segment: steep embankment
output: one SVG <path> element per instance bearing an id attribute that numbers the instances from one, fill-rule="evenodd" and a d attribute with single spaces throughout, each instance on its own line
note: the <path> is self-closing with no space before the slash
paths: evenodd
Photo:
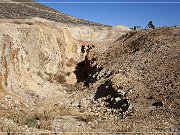
<path id="1" fill-rule="evenodd" d="M 79 132 L 131 132 L 147 134 L 174 133 L 178 133 L 180 129 L 179 110 L 180 102 L 179 98 L 180 82 L 180 28 L 161 28 L 153 30 L 129 31 L 129 29 L 124 27 L 110 27 L 78 19 L 53 10 L 41 5 L 34 3 L 0 3 L 0 22 L 0 130 L 8 134 L 12 133 L 19 134 L 23 132 L 26 134 L 38 134 L 50 132 L 71 132 L 79 134 Z"/>
<path id="2" fill-rule="evenodd" d="M 124 30 L 113 28 L 109 28 L 101 26 L 83 26 L 58 23 L 38 18 L 33 18 L 29 19 L 1 19 L 0 24 L 0 97 L 1 109 L 0 114 L 1 118 L 0 120 L 2 131 L 8 132 L 8 129 L 14 127 L 13 131 L 18 132 L 29 130 L 25 125 L 32 127 L 51 130 L 55 127 L 55 130 L 59 129 L 63 122 L 69 122 L 74 121 L 72 126 L 68 125 L 63 131 L 68 131 L 68 126 L 71 130 L 75 129 L 73 125 L 79 125 L 80 121 L 73 117 L 71 119 L 63 120 L 59 123 L 59 117 L 69 114 L 70 115 L 81 116 L 77 110 L 77 112 L 71 109 L 71 103 L 74 99 L 77 93 L 73 91 L 81 90 L 83 86 L 76 87 L 78 81 L 79 82 L 76 68 L 78 63 L 84 60 L 89 51 L 93 46 L 97 46 L 98 42 L 105 41 L 110 42 L 130 29 Z M 82 132 L 85 127 L 90 131 L 91 128 L 87 125 L 83 128 L 81 126 L 77 129 Z M 51 109 L 57 110 L 55 112 Z M 7 126 L 3 126 L 4 123 Z M 32 130 L 36 131 L 37 129 Z"/>
<path id="3" fill-rule="evenodd" d="M 22 21 L 18 23 L 18 21 L 11 22 L 11 21 L 0 22 L 1 46 L 0 47 L 1 53 L 1 72 L 2 84 L 10 90 L 14 90 L 20 94 L 24 91 L 30 90 L 36 92 L 41 92 L 37 95 L 46 95 L 50 92 L 49 89 L 57 90 L 62 89 L 57 86 L 52 84 L 53 81 L 58 82 L 62 80 L 63 82 L 63 78 L 60 78 L 67 72 L 72 72 L 73 69 L 71 67 L 67 67 L 69 60 L 73 65 L 73 62 L 78 62 L 80 59 L 80 45 L 77 41 L 72 38 L 70 34 L 66 29 L 54 27 L 49 25 L 42 22 L 31 21 L 31 22 L 26 21 Z M 71 80 L 70 84 L 71 83 L 76 83 Z"/>
<path id="4" fill-rule="evenodd" d="M 25 125 L 38 128 L 37 125 L 41 129 L 51 129 L 53 120 L 57 115 L 48 116 L 45 111 L 53 109 L 51 107 L 58 103 L 60 106 L 58 113 L 62 115 L 66 110 L 64 107 L 68 101 L 66 97 L 68 95 L 66 91 L 70 86 L 76 84 L 76 77 L 73 72 L 76 66 L 76 63 L 83 59 L 84 55 L 81 51 L 81 43 L 73 38 L 68 30 L 60 24 L 53 24 L 49 21 L 36 18 L 37 19 L 23 20 L 0 20 L 0 91 L 0 123 L 1 131 L 8 133 L 9 132 L 21 133 L 29 129 Z M 38 115 L 38 120 L 36 120 L 35 115 Z M 31 131 L 37 131 L 36 129 Z"/>
<path id="5" fill-rule="evenodd" d="M 11 127 L 15 132 L 27 131 L 29 128 L 23 125 L 33 127 L 32 131 L 38 131 L 45 132 L 45 130 L 59 132 L 75 131 L 75 126 L 77 131 L 94 131 L 92 132 L 102 131 L 125 132 L 175 132 L 179 131 L 179 95 L 180 55 L 179 45 L 180 33 L 180 28 L 162 28 L 154 30 L 133 31 L 116 38 L 123 33 L 120 29 L 116 36 L 108 36 L 102 37 L 100 33 L 113 32 L 113 29 L 109 30 L 106 28 L 88 27 L 87 31 L 79 29 L 86 26 L 69 25 L 57 23 L 37 18 L 32 19 L 20 20 L 1 20 L 0 25 L 0 63 L 0 78 L 1 84 L 0 88 L 1 116 L 0 122 L 7 126 L 1 126 L 2 131 L 8 132 Z M 117 41 L 112 42 L 113 38 Z M 93 34 L 89 34 L 90 30 Z M 67 124 L 65 127 L 63 123 Z"/>
<path id="6" fill-rule="evenodd" d="M 174 133 L 178 132 L 180 128 L 179 110 L 180 102 L 179 96 L 180 84 L 180 28 L 158 28 L 160 29 L 151 30 L 133 31 L 121 37 L 113 43 L 109 44 L 108 49 L 100 53 L 99 50 L 95 49 L 91 50 L 87 56 L 85 61 L 78 66 L 86 85 L 89 86 L 89 94 L 91 92 L 95 101 L 88 104 L 90 105 L 83 110 L 89 110 L 86 112 L 92 112 L 97 115 L 99 121 L 105 120 L 99 125 L 102 129 L 104 128 L 111 131 L 120 131 L 143 132 L 149 134 L 149 132 L 158 133 L 167 132 Z M 89 99 L 89 96 L 79 100 L 80 105 L 85 100 Z M 112 122 L 117 119 L 119 119 L 117 123 Z"/>

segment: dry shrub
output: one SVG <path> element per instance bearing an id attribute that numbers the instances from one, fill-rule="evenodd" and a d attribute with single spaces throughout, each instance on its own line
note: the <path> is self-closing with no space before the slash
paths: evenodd
<path id="1" fill-rule="evenodd" d="M 71 72 L 67 72 L 66 75 L 69 76 L 71 75 Z"/>
<path id="2" fill-rule="evenodd" d="M 85 123 L 92 122 L 93 122 L 95 118 L 94 117 L 93 115 L 86 115 L 82 116 L 79 116 L 75 118 L 78 119 L 80 121 L 87 122 Z"/>
<path id="3" fill-rule="evenodd" d="M 40 113 L 35 112 L 37 113 L 28 114 L 24 114 L 19 112 L 8 114 L 7 118 L 10 119 L 19 125 L 27 125 L 29 127 L 33 127 L 41 129 L 50 130 L 51 130 L 51 125 L 53 124 L 51 124 L 53 120 L 55 115 L 51 115 L 53 114 L 47 111 L 44 111 Z"/>
<path id="4" fill-rule="evenodd" d="M 27 125 L 29 127 L 38 127 L 38 122 L 36 118 L 34 117 L 30 117 L 29 119 L 29 117 L 25 119 L 24 123 L 21 124 L 23 125 Z"/>
<path id="5" fill-rule="evenodd" d="M 57 80 L 55 81 L 62 84 L 66 82 L 66 80 L 64 76 L 60 74 L 59 75 L 55 75 L 54 78 L 54 80 Z"/>
<path id="6" fill-rule="evenodd" d="M 47 82 L 48 81 L 51 83 L 53 83 L 54 77 L 55 76 L 51 73 L 47 74 L 50 76 L 47 78 Z"/>
<path id="7" fill-rule="evenodd" d="M 71 59 L 67 61 L 69 62 L 66 63 L 66 66 L 71 67 L 76 63 L 73 58 L 69 58 Z"/>
<path id="8" fill-rule="evenodd" d="M 61 83 L 62 84 L 66 82 L 65 76 L 61 74 L 55 74 L 49 73 L 46 75 L 50 76 L 47 78 L 47 82 L 48 81 L 51 83 L 55 82 L 54 81 L 58 83 Z"/>
<path id="9" fill-rule="evenodd" d="M 37 75 L 42 78 L 43 78 L 43 74 L 39 71 L 38 70 Z"/>
<path id="10" fill-rule="evenodd" d="M 37 111 L 31 112 L 30 114 L 30 112 L 12 111 L 8 111 L 6 110 L 4 114 L 6 115 L 2 116 L 0 114 L 0 117 L 3 117 L 13 121 L 15 123 L 20 126 L 26 125 L 30 128 L 31 127 L 39 129 L 48 130 L 52 130 L 52 122 L 55 121 L 53 120 L 59 116 L 63 116 L 72 115 L 72 111 L 65 107 L 67 106 L 61 106 L 56 105 L 52 106 L 49 106 L 49 108 L 44 109 L 44 107 L 41 109 Z M 12 132 L 5 129 L 2 130 L 5 131 Z"/>
<path id="11" fill-rule="evenodd" d="M 22 22 L 18 21 L 13 21 L 13 23 L 18 24 L 22 24 Z"/>

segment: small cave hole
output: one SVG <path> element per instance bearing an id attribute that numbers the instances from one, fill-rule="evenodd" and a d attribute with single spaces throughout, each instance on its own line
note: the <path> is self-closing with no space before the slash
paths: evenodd
<path id="1" fill-rule="evenodd" d="M 153 102 L 152 106 L 161 107 L 163 106 L 163 102 L 159 101 L 158 101 L 154 103 Z"/>

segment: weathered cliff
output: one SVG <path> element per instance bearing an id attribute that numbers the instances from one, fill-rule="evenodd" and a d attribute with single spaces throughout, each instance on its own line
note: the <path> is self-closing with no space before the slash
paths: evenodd
<path id="1" fill-rule="evenodd" d="M 32 19 L 8 20 L 0 20 L 0 117 L 0 126 L 3 132 L 8 132 L 10 128 L 17 132 L 28 131 L 30 126 L 34 132 L 39 131 L 46 132 L 46 130 L 56 132 L 78 131 L 82 132 L 89 131 L 97 132 L 101 131 L 124 132 L 147 132 L 147 134 L 151 132 L 166 132 L 175 133 L 179 131 L 179 70 L 179 39 L 180 35 L 179 28 L 161 28 L 153 30 L 132 31 L 122 36 L 128 29 L 124 31 L 120 28 L 114 28 L 73 25 L 53 22 L 37 18 Z"/>
<path id="2" fill-rule="evenodd" d="M 66 80 L 68 84 L 72 84 L 76 83 L 76 77 L 73 71 L 75 70 L 76 64 L 84 59 L 86 52 L 82 53 L 82 45 L 88 45 L 88 44 L 103 40 L 112 40 L 112 36 L 110 36 L 114 29 L 100 28 L 95 27 L 90 27 L 86 29 L 87 26 L 78 26 L 56 23 L 41 19 L 36 18 L 29 20 L 0 20 L 0 32 L 1 36 L 0 45 L 1 66 L 0 70 L 1 76 L 1 84 L 9 90 L 14 91 L 20 94 L 27 91 L 32 91 L 39 95 L 48 95 L 50 97 L 54 92 L 58 92 L 62 89 L 61 85 L 61 81 Z M 116 30 L 118 32 L 116 36 L 124 33 L 126 31 Z M 106 36 L 100 36 L 105 32 Z"/>
<path id="3" fill-rule="evenodd" d="M 26 22 L 21 21 L 21 23 L 8 21 L 2 21 L 0 24 L 0 50 L 0 54 L 1 68 L 0 66 L 1 81 L 2 85 L 8 89 L 17 93 L 21 93 L 26 91 L 31 90 L 40 95 L 47 95 L 47 93 L 53 93 L 53 91 L 56 91 L 61 88 L 59 84 L 62 75 L 63 77 L 65 72 L 71 72 L 73 67 L 68 67 L 67 65 L 69 61 L 78 61 L 80 57 L 80 44 L 75 40 L 71 36 L 69 32 L 65 29 L 51 26 L 45 23 L 36 21 L 32 22 Z"/>

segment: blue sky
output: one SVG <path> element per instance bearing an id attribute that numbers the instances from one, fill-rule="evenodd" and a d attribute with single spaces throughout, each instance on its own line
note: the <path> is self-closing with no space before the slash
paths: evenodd
<path id="1" fill-rule="evenodd" d="M 129 27 L 133 27 L 135 25 L 145 27 L 148 22 L 148 21 L 152 20 L 155 26 L 165 26 L 180 25 L 180 5 L 180 0 L 172 0 L 174 1 L 168 0 L 121 0 L 37 0 L 35 1 L 42 2 L 95 2 L 147 2 L 179 2 L 179 3 L 110 3 L 90 3 L 42 3 L 45 5 L 65 13 L 73 16 L 91 21 L 114 26 L 117 25 L 125 25 Z"/>

